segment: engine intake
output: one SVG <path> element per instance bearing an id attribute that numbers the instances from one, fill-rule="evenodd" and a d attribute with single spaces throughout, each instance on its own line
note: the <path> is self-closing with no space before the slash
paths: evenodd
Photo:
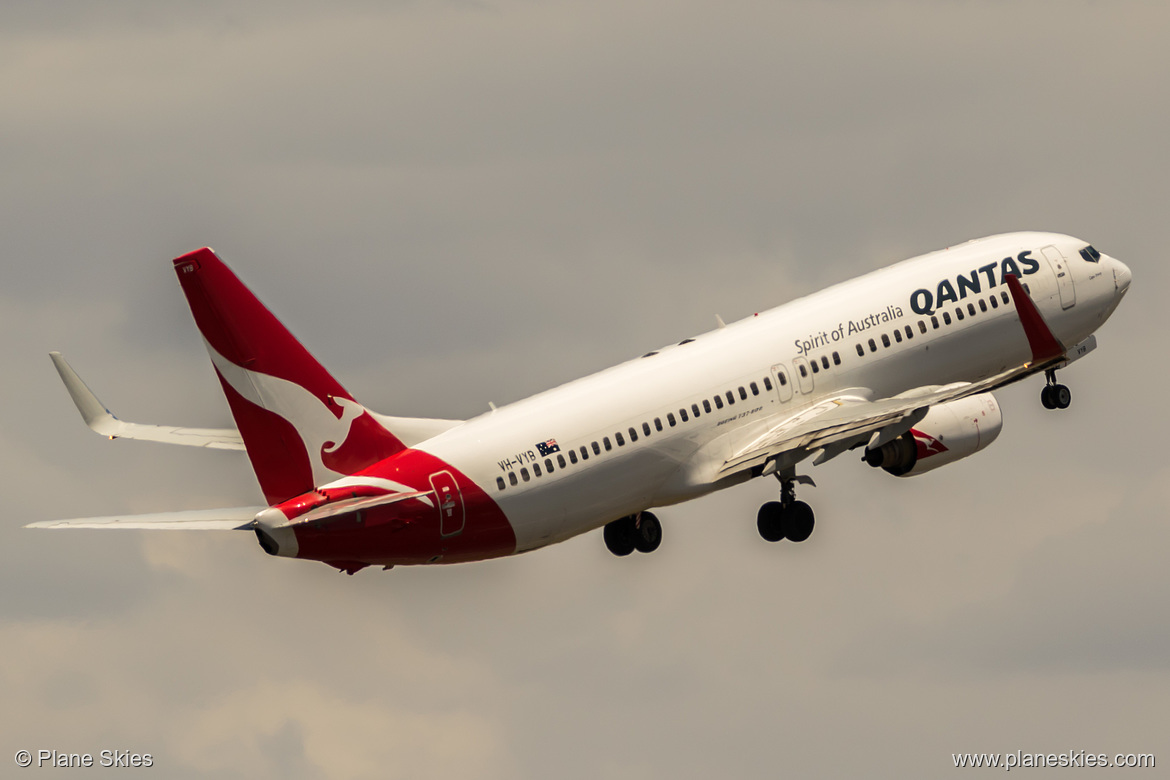
<path id="1" fill-rule="evenodd" d="M 985 448 L 997 438 L 1002 428 L 1002 414 L 997 401 L 991 393 L 985 393 L 932 407 L 924 418 L 908 432 L 878 448 L 866 450 L 864 460 L 873 467 L 880 467 L 894 476 L 910 476 L 922 474 L 969 456 Z"/>

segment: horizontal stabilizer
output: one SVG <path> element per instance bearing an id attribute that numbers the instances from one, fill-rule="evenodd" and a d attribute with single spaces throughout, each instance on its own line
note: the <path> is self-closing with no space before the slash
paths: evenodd
<path id="1" fill-rule="evenodd" d="M 112 438 L 123 438 L 219 449 L 244 450 L 243 440 L 235 429 L 211 429 L 153 425 L 125 422 L 115 417 L 102 403 L 58 352 L 50 352 L 50 356 L 68 391 L 88 427 L 100 434 Z"/>
<path id="2" fill-rule="evenodd" d="M 434 490 L 427 491 L 408 492 L 369 497 L 362 497 L 338 501 L 323 505 L 295 518 L 288 525 L 296 525 L 304 523 L 318 521 L 341 515 L 388 505 L 411 499 L 416 499 L 434 495 Z"/>
<path id="3" fill-rule="evenodd" d="M 152 530 L 250 530 L 255 516 L 268 507 L 256 506 L 232 508 L 179 511 L 145 514 L 68 519 L 37 522 L 24 526 L 28 528 L 66 528 Z"/>

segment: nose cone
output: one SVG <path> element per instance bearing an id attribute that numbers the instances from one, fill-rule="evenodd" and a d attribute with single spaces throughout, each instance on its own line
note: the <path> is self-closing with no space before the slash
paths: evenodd
<path id="1" fill-rule="evenodd" d="M 1112 259 L 1113 270 L 1115 282 L 1115 286 L 1119 296 L 1124 295 L 1128 289 L 1132 279 L 1132 275 L 1130 269 L 1124 264 L 1116 259 Z"/>

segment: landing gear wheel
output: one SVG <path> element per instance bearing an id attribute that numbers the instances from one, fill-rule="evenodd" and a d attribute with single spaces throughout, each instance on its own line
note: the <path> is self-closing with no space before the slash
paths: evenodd
<path id="1" fill-rule="evenodd" d="M 768 542 L 777 542 L 785 538 L 783 518 L 784 512 L 782 505 L 775 500 L 762 505 L 758 511 L 757 526 L 760 536 Z"/>
<path id="2" fill-rule="evenodd" d="M 815 525 L 813 509 L 806 503 L 801 501 L 795 501 L 785 510 L 786 537 L 793 542 L 802 542 L 809 538 Z"/>
<path id="3" fill-rule="evenodd" d="M 1041 393 L 1041 401 L 1046 409 L 1067 409 L 1071 403 L 1071 392 L 1067 386 L 1057 383 L 1055 369 L 1050 369 L 1045 372 L 1046 384 Z"/>
<path id="4" fill-rule="evenodd" d="M 1071 393 L 1068 387 L 1064 385 L 1059 384 L 1051 386 L 1050 395 L 1056 409 L 1067 409 L 1071 403 Z"/>
<path id="5" fill-rule="evenodd" d="M 635 549 L 642 553 L 651 553 L 659 547 L 662 537 L 661 525 L 656 516 L 649 512 L 641 512 L 633 524 L 633 535 Z"/>
<path id="6" fill-rule="evenodd" d="M 1040 395 L 1042 404 L 1046 409 L 1055 409 L 1056 407 L 1055 399 L 1053 397 L 1053 386 L 1046 385 L 1042 390 Z"/>
<path id="7" fill-rule="evenodd" d="M 633 552 L 636 546 L 635 531 L 631 518 L 625 517 L 607 524 L 604 528 L 603 536 L 606 546 L 610 552 L 619 557 L 627 556 Z"/>

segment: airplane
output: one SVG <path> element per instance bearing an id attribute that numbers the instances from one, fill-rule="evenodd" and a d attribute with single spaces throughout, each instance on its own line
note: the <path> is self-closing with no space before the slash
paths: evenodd
<path id="1" fill-rule="evenodd" d="M 771 309 L 648 352 L 624 363 L 466 420 L 393 417 L 371 411 L 352 397 L 208 247 L 174 259 L 175 271 L 225 394 L 236 429 L 197 429 L 120 421 L 101 403 L 58 352 L 50 356 L 87 426 L 107 437 L 246 451 L 266 502 L 256 506 L 32 523 L 37 528 L 251 530 L 269 555 L 321 561 L 350 575 L 366 567 L 469 562 L 525 553 L 604 527 L 603 542 L 617 557 L 659 548 L 663 526 L 652 511 L 760 477 L 777 478 L 780 494 L 757 511 L 757 530 L 769 542 L 806 540 L 814 530 L 814 510 L 796 498 L 797 486 L 814 484 L 805 469 L 858 449 L 866 463 L 901 478 L 923 474 L 981 451 L 997 439 L 1003 416 L 992 391 L 1040 373 L 1046 377 L 1040 400 L 1046 409 L 1067 409 L 1072 395 L 1055 374 L 1097 347 L 1094 333 L 1116 309 L 1132 282 L 1128 266 L 1079 239 L 1055 233 L 1019 232 L 982 238 L 898 263 Z"/>

